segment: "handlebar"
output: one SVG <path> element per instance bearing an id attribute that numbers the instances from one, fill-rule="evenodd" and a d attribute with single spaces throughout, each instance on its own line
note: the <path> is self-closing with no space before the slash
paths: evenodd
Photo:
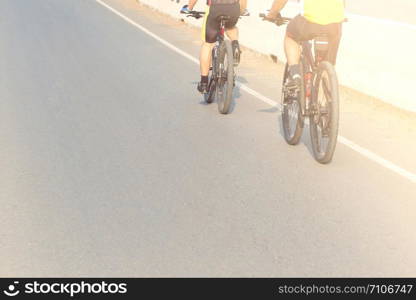
<path id="1" fill-rule="evenodd" d="M 291 18 L 290 18 L 279 16 L 278 17 L 274 19 L 270 19 L 266 18 L 268 16 L 264 13 L 260 13 L 259 16 L 261 18 L 265 21 L 268 21 L 273 23 L 279 26 L 286 24 L 290 21 L 293 19 Z"/>
<path id="2" fill-rule="evenodd" d="M 196 11 L 182 12 L 183 11 L 179 12 L 182 14 L 186 14 L 186 17 L 194 17 L 195 19 L 199 19 L 203 17 L 205 14 L 205 12 Z"/>
<path id="3" fill-rule="evenodd" d="M 268 21 L 274 23 L 279 26 L 286 24 L 290 21 L 293 19 L 291 18 L 290 18 L 279 16 L 275 19 L 273 20 L 265 18 L 267 17 L 267 14 L 263 13 L 260 13 L 259 16 L 261 18 L 265 21 Z M 349 22 L 349 19 L 347 18 L 346 17 L 343 21 L 344 23 Z"/>
<path id="4" fill-rule="evenodd" d="M 204 12 L 199 11 L 195 11 L 183 12 L 181 10 L 181 14 L 185 14 L 187 18 L 188 17 L 194 17 L 195 19 L 199 19 L 203 17 L 206 13 Z M 241 17 L 250 16 L 250 13 L 246 10 L 239 16 Z"/>

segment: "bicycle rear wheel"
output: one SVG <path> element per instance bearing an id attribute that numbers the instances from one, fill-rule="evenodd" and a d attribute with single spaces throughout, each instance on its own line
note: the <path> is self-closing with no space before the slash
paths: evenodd
<path id="1" fill-rule="evenodd" d="M 285 139 L 288 144 L 292 145 L 296 145 L 299 143 L 303 130 L 303 120 L 302 111 L 301 107 L 305 96 L 303 80 L 304 77 L 303 72 L 303 68 L 301 64 L 301 72 L 302 82 L 301 86 L 298 91 L 293 91 L 287 90 L 286 86 L 286 82 L 289 76 L 289 69 L 286 63 L 282 86 L 282 103 L 283 107 L 282 116 L 282 125 Z"/>
<path id="2" fill-rule="evenodd" d="M 208 87 L 208 91 L 205 95 L 204 93 L 204 99 L 207 104 L 210 104 L 215 100 L 214 97 L 215 92 L 216 88 L 216 83 L 214 77 L 215 76 L 211 76 L 210 81 Z"/>
<path id="3" fill-rule="evenodd" d="M 339 89 L 337 76 L 334 68 L 331 63 L 325 61 L 320 63 L 318 72 L 315 84 L 315 88 L 312 106 L 313 113 L 310 116 L 310 132 L 313 151 L 314 156 L 317 161 L 323 164 L 331 162 L 334 154 L 337 142 L 339 122 Z"/>
<path id="4" fill-rule="evenodd" d="M 217 79 L 218 67 L 217 46 L 215 46 L 212 51 L 212 62 L 211 73 L 208 88 L 208 93 L 204 95 L 204 98 L 205 102 L 209 104 L 215 101 L 216 83 Z"/>
<path id="5" fill-rule="evenodd" d="M 230 41 L 223 41 L 220 45 L 218 51 L 218 77 L 215 96 L 217 100 L 219 112 L 223 114 L 228 114 L 230 110 L 233 97 L 234 79 L 234 61 L 231 43 Z"/>

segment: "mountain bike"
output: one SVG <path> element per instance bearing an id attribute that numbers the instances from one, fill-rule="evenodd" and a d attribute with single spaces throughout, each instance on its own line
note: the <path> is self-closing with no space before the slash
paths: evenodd
<path id="1" fill-rule="evenodd" d="M 329 62 L 324 60 L 327 53 L 329 44 L 327 35 L 318 35 L 313 40 L 301 42 L 301 86 L 293 88 L 288 86 L 289 73 L 287 64 L 286 64 L 283 78 L 282 93 L 282 103 L 283 107 L 282 116 L 282 124 L 285 139 L 288 144 L 295 145 L 299 143 L 303 130 L 305 122 L 305 117 L 309 119 L 310 134 L 314 158 L 320 163 L 325 164 L 330 163 L 333 157 L 337 143 L 339 123 L 339 88 L 337 76 L 334 66 Z M 274 23 L 279 26 L 286 24 L 292 19 L 280 17 L 275 20 L 266 20 Z M 260 14 L 260 17 L 265 21 L 265 14 Z"/>
<path id="2" fill-rule="evenodd" d="M 205 103 L 212 103 L 215 99 L 217 102 L 219 112 L 223 114 L 229 114 L 233 98 L 233 90 L 235 86 L 235 77 L 236 79 L 235 68 L 239 62 L 235 61 L 231 42 L 225 39 L 225 27 L 231 16 L 222 15 L 224 16 L 219 16 L 220 28 L 216 43 L 212 51 L 212 64 L 210 70 L 209 82 L 208 87 L 208 92 L 204 96 Z M 197 19 L 202 18 L 205 13 L 197 11 L 190 11 L 187 15 L 187 17 L 193 17 Z"/>

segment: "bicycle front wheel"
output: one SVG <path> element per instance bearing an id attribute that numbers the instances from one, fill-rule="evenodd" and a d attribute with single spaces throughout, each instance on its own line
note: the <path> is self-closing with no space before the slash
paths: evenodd
<path id="1" fill-rule="evenodd" d="M 223 41 L 219 47 L 218 51 L 218 78 L 216 88 L 216 97 L 218 105 L 219 112 L 223 114 L 229 114 L 231 106 L 233 97 L 234 79 L 234 61 L 231 43 L 230 41 Z"/>
<path id="2" fill-rule="evenodd" d="M 284 137 L 286 141 L 289 145 L 296 145 L 299 143 L 302 133 L 303 127 L 302 105 L 305 96 L 303 80 L 303 67 L 300 68 L 301 70 L 302 83 L 298 90 L 288 90 L 286 87 L 286 82 L 289 76 L 288 64 L 286 64 L 285 70 L 283 78 L 282 89 L 282 103 L 283 107 L 282 116 L 282 125 L 283 129 Z"/>
<path id="3" fill-rule="evenodd" d="M 339 89 L 337 76 L 334 68 L 331 63 L 325 61 L 320 63 L 318 72 L 315 84 L 315 88 L 312 107 L 313 112 L 310 116 L 310 133 L 314 157 L 319 163 L 326 164 L 331 162 L 334 154 L 337 142 L 339 123 Z"/>

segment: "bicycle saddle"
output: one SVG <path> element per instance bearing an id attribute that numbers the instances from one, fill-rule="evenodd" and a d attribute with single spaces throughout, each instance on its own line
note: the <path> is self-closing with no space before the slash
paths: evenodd
<path id="1" fill-rule="evenodd" d="M 232 18 L 229 16 L 225 15 L 221 15 L 216 18 L 220 21 L 228 21 Z"/>

